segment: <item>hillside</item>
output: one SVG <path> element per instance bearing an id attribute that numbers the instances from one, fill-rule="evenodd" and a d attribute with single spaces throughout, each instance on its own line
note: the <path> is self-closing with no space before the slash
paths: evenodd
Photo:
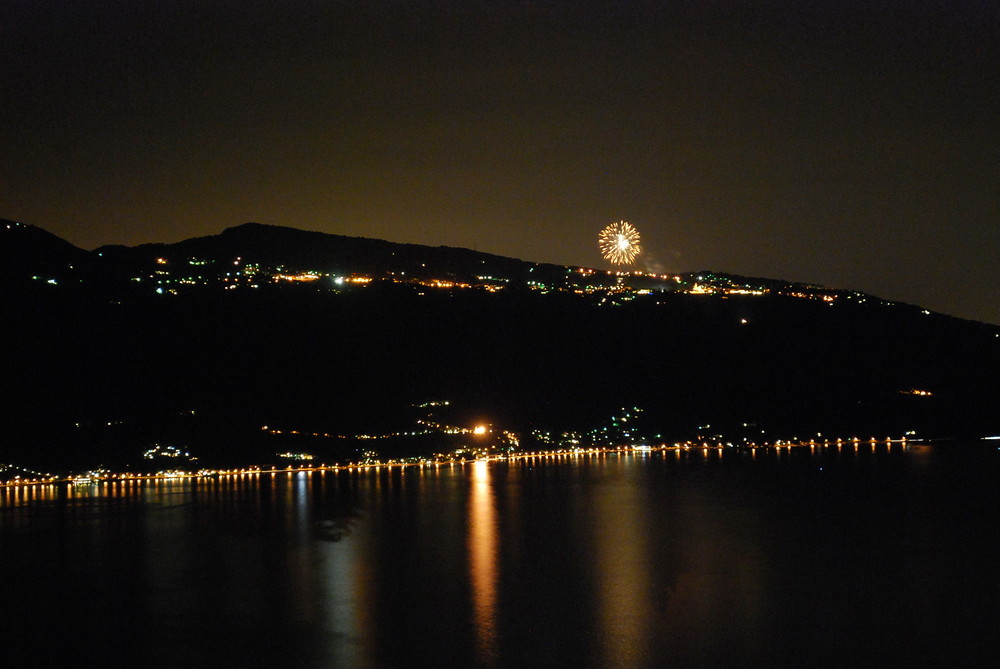
<path id="1" fill-rule="evenodd" d="M 704 431 L 726 438 L 751 429 L 786 438 L 814 435 L 898 435 L 910 430 L 931 437 L 980 436 L 1000 432 L 1000 328 L 892 304 L 861 293 L 705 272 L 666 277 L 620 276 L 594 270 L 546 266 L 459 249 L 425 247 L 246 224 L 214 236 L 165 245 L 106 247 L 87 254 L 37 234 L 52 250 L 31 255 L 31 262 L 56 273 L 55 279 L 9 283 L 2 295 L 5 329 L 2 364 L 5 387 L 18 389 L 5 411 L 7 455 L 23 461 L 66 459 L 93 448 L 106 455 L 125 442 L 131 449 L 171 434 L 233 451 L 265 423 L 342 433 L 395 428 L 410 420 L 406 407 L 429 400 L 451 400 L 458 414 L 517 429 L 589 429 L 623 406 L 641 406 L 647 433 L 682 439 Z M 178 428 L 175 417 L 192 413 L 199 418 Z"/>
<path id="2" fill-rule="evenodd" d="M 28 280 L 33 276 L 44 276 L 49 277 L 66 272 L 67 268 L 76 263 L 81 263 L 89 254 L 55 235 L 35 226 L 4 219 L 0 219 L 0 282 L 22 282 Z"/>

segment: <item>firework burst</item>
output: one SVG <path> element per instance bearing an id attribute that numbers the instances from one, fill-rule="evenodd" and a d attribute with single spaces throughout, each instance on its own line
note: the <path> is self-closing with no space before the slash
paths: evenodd
<path id="1" fill-rule="evenodd" d="M 639 232 L 629 223 L 623 220 L 609 225 L 600 232 L 598 241 L 600 250 L 604 258 L 615 264 L 631 264 L 641 252 Z"/>

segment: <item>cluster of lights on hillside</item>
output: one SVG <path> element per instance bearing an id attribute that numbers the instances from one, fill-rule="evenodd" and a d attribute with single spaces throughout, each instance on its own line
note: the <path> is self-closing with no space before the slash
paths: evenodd
<path id="1" fill-rule="evenodd" d="M 643 411 L 640 407 L 623 408 L 600 425 L 588 430 L 570 430 L 557 432 L 535 429 L 523 434 L 488 423 L 457 425 L 442 420 L 437 414 L 451 406 L 449 401 L 432 401 L 412 405 L 423 413 L 416 421 L 419 429 L 376 434 L 362 433 L 339 435 L 331 433 L 293 429 L 278 429 L 265 425 L 260 428 L 267 434 L 286 437 L 347 439 L 359 442 L 382 439 L 398 439 L 433 434 L 459 441 L 450 451 L 436 453 L 431 456 L 383 460 L 373 448 L 358 449 L 357 455 L 342 462 L 316 462 L 320 459 L 309 449 L 294 449 L 274 453 L 277 460 L 288 464 L 270 466 L 270 470 L 308 467 L 313 469 L 399 465 L 452 463 L 478 459 L 500 459 L 545 454 L 592 453 L 702 448 L 764 448 L 802 445 L 821 446 L 868 443 L 906 443 L 916 437 L 913 430 L 898 438 L 870 436 L 866 437 L 830 438 L 818 433 L 807 439 L 784 439 L 769 437 L 755 425 L 748 423 L 728 437 L 710 425 L 698 426 L 696 438 L 682 442 L 666 443 L 662 434 L 649 434 L 641 428 Z M 172 464 L 155 472 L 114 473 L 101 469 L 66 475 L 40 472 L 10 464 L 0 466 L 0 485 L 15 485 L 68 482 L 81 485 L 110 480 L 212 476 L 231 471 L 191 467 L 199 460 L 187 448 L 157 444 L 141 453 L 144 460 Z M 898 392 L 919 397 L 933 397 L 931 390 L 910 388 Z M 269 466 L 257 465 L 253 469 L 267 471 Z"/>
<path id="2" fill-rule="evenodd" d="M 161 295 L 179 295 L 197 289 L 251 290 L 280 285 L 298 285 L 315 290 L 338 292 L 366 287 L 376 283 L 389 283 L 409 286 L 422 296 L 428 291 L 450 291 L 473 290 L 496 292 L 518 287 L 542 293 L 558 292 L 598 296 L 598 304 L 615 306 L 654 293 L 686 293 L 694 295 L 757 296 L 773 294 L 828 303 L 847 301 L 863 304 L 869 301 L 885 305 L 893 303 L 853 291 L 834 290 L 797 284 L 781 285 L 771 282 L 759 286 L 754 280 L 713 274 L 685 275 L 655 273 L 626 269 L 604 270 L 582 267 L 560 268 L 538 264 L 528 266 L 527 278 L 515 280 L 489 269 L 483 259 L 483 271 L 460 277 L 447 273 L 437 276 L 427 263 L 415 263 L 412 270 L 388 269 L 382 273 L 333 271 L 322 267 L 269 266 L 244 257 L 216 258 L 165 255 L 161 253 L 146 260 L 146 268 L 128 276 L 128 284 Z M 630 264 L 639 254 L 638 233 L 623 220 L 610 226 L 602 238 L 604 252 Z M 55 275 L 31 275 L 31 279 L 59 288 L 84 281 L 77 268 L 70 266 Z M 11 222 L 8 228 L 25 226 Z"/>

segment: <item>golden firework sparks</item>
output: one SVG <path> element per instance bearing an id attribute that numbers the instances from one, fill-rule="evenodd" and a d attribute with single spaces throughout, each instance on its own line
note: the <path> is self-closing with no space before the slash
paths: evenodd
<path id="1" fill-rule="evenodd" d="M 600 250 L 604 258 L 615 264 L 631 264 L 640 253 L 641 249 L 639 245 L 640 238 L 638 231 L 629 223 L 623 220 L 609 225 L 600 232 L 598 241 Z"/>

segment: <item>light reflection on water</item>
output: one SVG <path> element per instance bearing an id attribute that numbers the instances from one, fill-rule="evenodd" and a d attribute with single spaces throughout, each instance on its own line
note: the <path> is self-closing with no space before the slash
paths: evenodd
<path id="1" fill-rule="evenodd" d="M 470 578 L 473 595 L 473 604 L 477 642 L 477 659 L 484 664 L 490 664 L 496 661 L 497 549 L 498 540 L 494 504 L 494 497 L 490 477 L 491 466 L 485 461 L 478 461 L 472 464 L 470 473 L 471 487 L 469 498 L 469 548 Z"/>
<path id="2" fill-rule="evenodd" d="M 997 649 L 992 632 L 998 622 L 997 452 L 963 456 L 931 447 L 843 443 L 826 447 L 741 452 L 700 449 L 633 456 L 608 455 L 328 473 L 282 472 L 213 479 L 104 483 L 83 487 L 46 486 L 0 488 L 0 558 L 8 576 L 0 614 L 12 622 L 8 638 L 70 654 L 85 646 L 115 648 L 125 661 L 146 666 L 258 665 L 341 666 L 614 666 L 939 663 L 971 662 Z"/>
<path id="3" fill-rule="evenodd" d="M 645 666 L 649 664 L 648 654 L 650 630 L 655 614 L 656 585 L 652 577 L 648 515 L 650 511 L 643 486 L 634 484 L 626 478 L 631 460 L 616 459 L 604 465 L 610 470 L 610 480 L 596 486 L 591 501 L 594 525 L 592 534 L 600 629 L 603 630 L 599 664 L 603 666 Z"/>

